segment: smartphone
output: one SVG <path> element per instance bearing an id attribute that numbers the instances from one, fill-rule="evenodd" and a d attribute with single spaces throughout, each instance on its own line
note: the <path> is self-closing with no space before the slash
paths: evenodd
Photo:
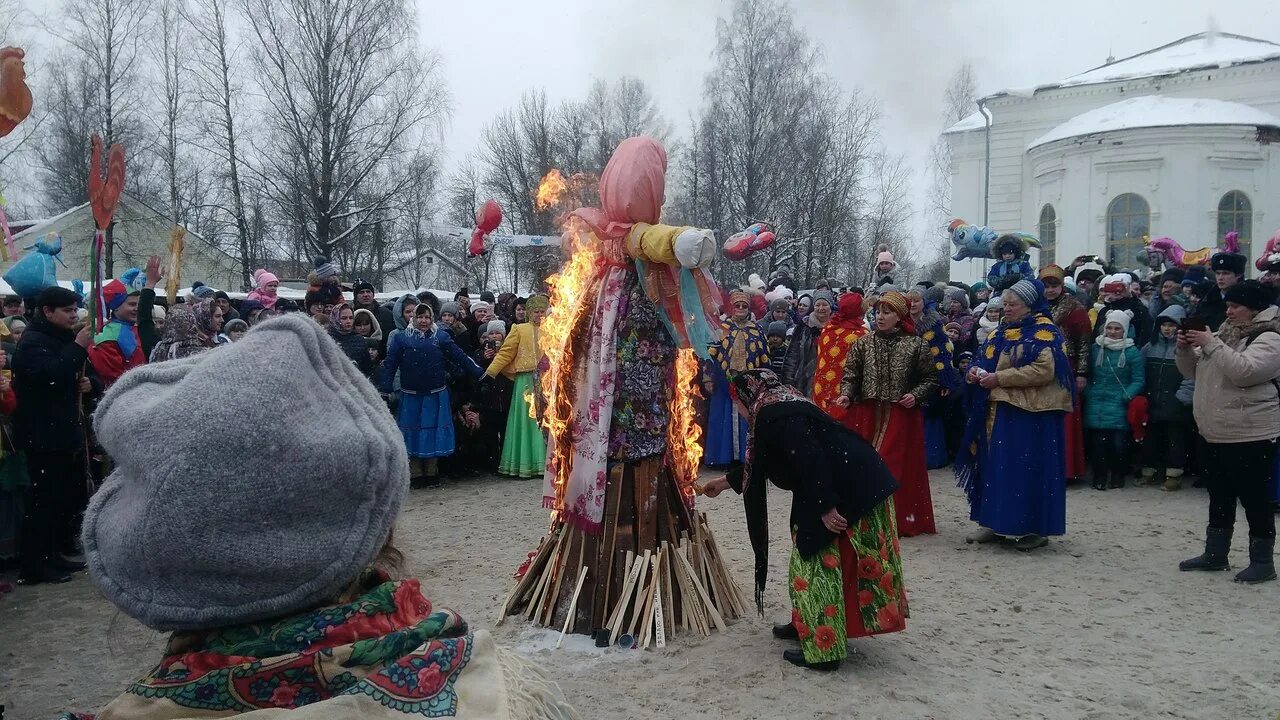
<path id="1" fill-rule="evenodd" d="M 1201 317 L 1187 317 L 1182 322 L 1181 329 L 1185 331 L 1189 330 L 1204 331 L 1208 329 L 1205 319 Z"/>

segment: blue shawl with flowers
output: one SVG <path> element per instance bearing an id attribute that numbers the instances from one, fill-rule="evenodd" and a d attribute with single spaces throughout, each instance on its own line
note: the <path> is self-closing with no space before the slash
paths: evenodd
<path id="1" fill-rule="evenodd" d="M 1042 296 L 1023 320 L 1016 324 L 1001 324 L 974 356 L 973 365 L 994 373 L 1001 355 L 1010 354 L 1012 367 L 1022 367 L 1036 360 L 1046 348 L 1052 353 L 1056 382 L 1075 397 L 1075 376 L 1065 353 L 1065 338 L 1052 320 L 1049 309 Z M 958 486 L 964 490 L 971 506 L 977 501 L 980 488 L 982 448 L 988 443 L 987 413 L 990 391 L 977 384 L 970 386 L 967 401 L 968 418 L 965 431 L 954 465 Z"/>

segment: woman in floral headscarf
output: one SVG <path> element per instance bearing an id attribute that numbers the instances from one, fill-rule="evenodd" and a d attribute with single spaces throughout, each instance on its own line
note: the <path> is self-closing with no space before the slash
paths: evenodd
<path id="1" fill-rule="evenodd" d="M 877 452 L 857 435 L 837 423 L 792 387 L 785 384 L 769 369 L 738 373 L 733 380 L 734 399 L 750 422 L 748 460 L 725 477 L 710 481 L 702 491 L 711 498 L 730 488 L 743 495 L 749 535 L 755 556 L 756 603 L 763 614 L 763 592 L 768 570 L 768 518 L 766 480 L 794 495 L 789 523 L 794 544 L 789 565 L 789 589 L 793 608 L 791 621 L 774 627 L 775 637 L 800 641 L 801 649 L 784 651 L 784 658 L 793 664 L 820 670 L 835 670 L 847 654 L 847 638 L 904 630 L 908 612 L 890 498 L 897 484 Z"/>
<path id="2" fill-rule="evenodd" d="M 876 329 L 853 344 L 845 362 L 840 394 L 834 404 L 849 409 L 845 424 L 856 431 L 877 449 L 897 478 L 900 488 L 894 497 L 897 530 L 903 537 L 936 533 L 927 471 L 924 458 L 925 436 L 922 403 L 936 391 L 939 375 L 928 341 L 916 335 L 907 298 L 894 290 L 881 296 L 877 304 Z"/>
<path id="3" fill-rule="evenodd" d="M 1047 544 L 1047 536 L 1065 533 L 1065 492 L 1064 417 L 1072 408 L 1076 376 L 1065 354 L 1063 336 L 1051 318 L 1041 281 L 1024 279 L 1003 292 L 1004 319 L 972 364 L 965 379 L 970 383 L 969 418 L 955 464 L 957 480 L 968 496 L 972 520 L 980 525 L 979 531 L 969 538 L 969 542 L 988 543 L 1007 537 L 1015 538 L 1018 549 L 1030 550 Z"/>
<path id="4" fill-rule="evenodd" d="M 217 346 L 217 333 L 221 328 L 221 310 L 214 306 L 212 300 L 203 300 L 191 305 L 181 304 L 171 307 L 166 322 L 163 336 L 152 351 L 148 362 L 154 363 L 183 358 L 209 350 Z M 217 314 L 217 330 L 214 329 L 214 314 Z"/>

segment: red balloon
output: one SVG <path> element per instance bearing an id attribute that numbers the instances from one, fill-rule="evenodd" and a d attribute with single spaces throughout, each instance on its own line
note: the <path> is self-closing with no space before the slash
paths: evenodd
<path id="1" fill-rule="evenodd" d="M 469 256 L 474 257 L 482 255 L 486 253 L 485 241 L 488 235 L 499 227 L 503 217 L 501 208 L 495 200 L 489 198 L 477 212 L 476 217 L 477 226 L 473 232 L 468 249 Z"/>

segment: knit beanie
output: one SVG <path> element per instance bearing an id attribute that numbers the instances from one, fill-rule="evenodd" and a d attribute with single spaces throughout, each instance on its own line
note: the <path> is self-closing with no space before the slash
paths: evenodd
<path id="1" fill-rule="evenodd" d="M 821 290 L 816 290 L 812 295 L 812 299 L 815 305 L 818 301 L 825 300 L 831 307 L 833 311 L 836 305 L 834 294 L 829 290 L 823 289 Z"/>
<path id="2" fill-rule="evenodd" d="M 781 321 L 772 321 L 767 327 L 766 337 L 775 336 L 785 338 L 787 329 L 786 323 Z"/>
<path id="3" fill-rule="evenodd" d="M 454 301 L 447 301 L 441 304 L 440 312 L 441 316 L 447 314 L 451 314 L 456 318 L 458 315 L 460 309 L 458 303 Z"/>
<path id="4" fill-rule="evenodd" d="M 888 263 L 892 265 L 891 271 L 897 268 L 898 264 L 886 245 L 880 245 L 876 260 L 876 264 L 877 266 L 883 263 Z"/>
<path id="5" fill-rule="evenodd" d="M 1034 281 L 1023 278 L 1007 289 L 1021 300 L 1026 306 L 1033 307 L 1036 303 L 1041 291 L 1037 286 L 1038 281 Z"/>
<path id="6" fill-rule="evenodd" d="M 1126 310 L 1112 310 L 1105 313 L 1105 325 L 1118 324 L 1124 329 L 1124 337 L 1128 335 L 1133 316 L 1132 311 Z"/>
<path id="7" fill-rule="evenodd" d="M 325 256 L 317 256 L 313 262 L 315 268 L 314 273 L 320 279 L 336 278 L 339 274 L 338 268 Z"/>
<path id="8" fill-rule="evenodd" d="M 945 296 L 945 291 L 937 285 L 933 285 L 923 291 L 922 296 L 927 306 L 935 306 L 941 303 Z"/>
<path id="9" fill-rule="evenodd" d="M 200 281 L 196 281 L 191 288 L 191 294 L 200 299 L 213 299 L 216 293 L 216 290 Z"/>
<path id="10" fill-rule="evenodd" d="M 474 316 L 478 311 L 483 310 L 492 312 L 492 306 L 490 303 L 483 301 L 476 301 L 471 304 L 470 311 Z M 443 312 L 443 306 L 440 311 Z"/>
<path id="11" fill-rule="evenodd" d="M 264 269 L 258 269 L 253 272 L 253 277 L 254 287 L 258 289 L 264 289 L 270 283 L 274 282 L 279 283 L 277 276 L 270 272 Z"/>
<path id="12" fill-rule="evenodd" d="M 1172 281 L 1181 284 L 1186 277 L 1186 272 L 1181 268 L 1174 267 L 1167 269 L 1160 275 L 1160 283 Z"/>
<path id="13" fill-rule="evenodd" d="M 500 319 L 496 319 L 488 322 L 485 326 L 484 333 L 486 334 L 496 332 L 505 335 L 507 331 L 505 321 Z"/>
<path id="14" fill-rule="evenodd" d="M 539 293 L 529 297 L 526 302 L 526 311 L 531 312 L 541 310 L 545 310 L 549 308 L 549 298 L 544 294 Z"/>
<path id="15" fill-rule="evenodd" d="M 1223 301 L 1245 306 L 1254 311 L 1261 311 L 1272 305 L 1275 301 L 1275 294 L 1273 289 L 1255 280 L 1245 280 L 1226 289 L 1223 293 Z"/>
<path id="16" fill-rule="evenodd" d="M 770 311 L 788 311 L 790 308 L 789 302 L 785 299 L 776 299 L 770 303 L 769 308 Z"/>
<path id="17" fill-rule="evenodd" d="M 491 305 L 495 302 L 495 296 L 493 292 L 489 291 L 482 291 L 480 294 L 480 300 Z"/>
<path id="18" fill-rule="evenodd" d="M 376 291 L 372 283 L 363 279 L 359 279 L 353 284 L 352 289 L 353 293 L 358 293 L 365 290 L 372 292 L 376 292 Z"/>
<path id="19" fill-rule="evenodd" d="M 127 614 L 156 630 L 197 630 L 237 625 L 283 616 L 330 601 L 368 567 L 385 544 L 408 488 L 409 468 L 401 432 L 372 385 L 319 325 L 301 315 L 285 315 L 262 323 L 239 342 L 188 358 L 134 368 L 114 384 L 100 403 L 93 420 L 100 441 L 117 466 L 92 499 L 84 516 L 82 538 L 91 578 L 108 599 Z M 165 442 L 138 442 L 139 428 L 166 427 Z M 253 433 L 219 433 L 231 423 L 257 428 Z M 290 398 L 288 403 L 258 402 L 260 398 Z"/>
<path id="20" fill-rule="evenodd" d="M 242 332 L 248 332 L 249 327 L 246 321 L 237 318 L 227 322 L 223 328 L 223 333 L 229 333 L 237 331 Z"/>

